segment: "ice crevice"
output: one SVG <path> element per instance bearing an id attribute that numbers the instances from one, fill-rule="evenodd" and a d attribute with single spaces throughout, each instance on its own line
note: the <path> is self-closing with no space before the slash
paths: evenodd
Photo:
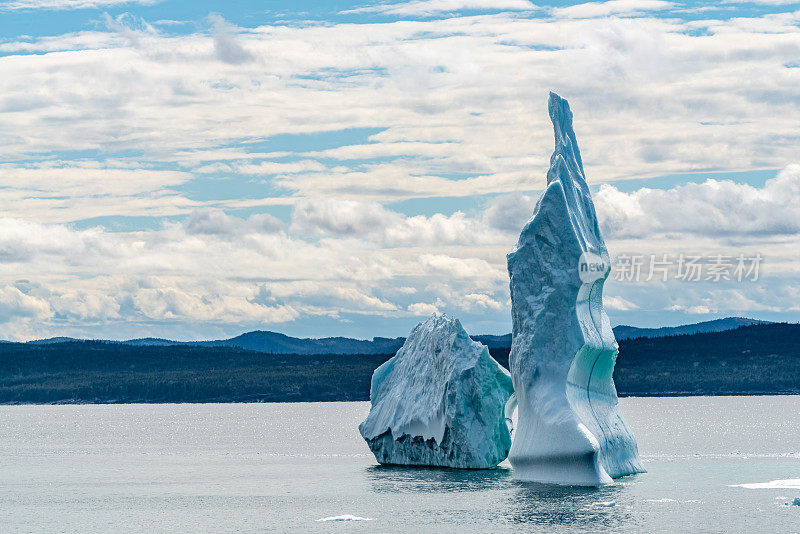
<path id="1" fill-rule="evenodd" d="M 505 405 L 513 390 L 510 375 L 489 354 L 487 347 L 471 339 L 459 321 L 444 315 L 435 314 L 414 328 L 397 354 L 378 368 L 373 375 L 370 394 L 371 406 L 368 416 L 358 428 L 380 464 L 431 466 L 480 469 L 494 467 L 506 458 L 511 445 L 510 431 L 505 419 Z"/>
<path id="2" fill-rule="evenodd" d="M 555 148 L 547 175 L 547 187 L 537 203 L 532 219 L 523 228 L 517 244 L 508 255 L 513 323 L 510 368 L 518 404 L 518 423 L 509 457 L 515 478 L 543 482 L 594 486 L 612 483 L 613 478 L 644 471 L 633 435 L 620 414 L 612 374 L 619 348 L 602 304 L 603 285 L 610 271 L 610 258 L 600 231 L 572 123 L 572 113 L 566 100 L 551 92 L 548 106 L 555 133 Z"/>

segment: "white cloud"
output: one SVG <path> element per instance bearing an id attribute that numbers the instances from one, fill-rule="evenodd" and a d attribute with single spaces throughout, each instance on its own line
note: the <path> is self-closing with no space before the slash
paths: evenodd
<path id="1" fill-rule="evenodd" d="M 217 328 L 254 328 L 316 317 L 341 318 L 343 314 L 405 316 L 421 311 L 420 300 L 454 306 L 464 305 L 476 309 L 497 309 L 497 299 L 487 290 L 504 292 L 503 271 L 478 258 L 420 254 L 417 246 L 391 249 L 343 235 L 310 242 L 287 234 L 281 222 L 263 213 L 242 220 L 217 210 L 199 209 L 181 224 L 169 224 L 162 230 L 110 233 L 98 228 L 78 231 L 63 225 L 41 224 L 15 219 L 0 219 L 0 281 L 11 279 L 23 271 L 30 280 L 18 287 L 9 285 L 0 296 L 0 310 L 5 316 L 0 335 L 28 339 L 33 336 L 72 334 L 119 337 L 135 328 L 163 335 L 164 330 L 180 331 L 181 325 L 215 324 Z M 38 321 L 35 329 L 29 326 L 33 319 Z"/>
<path id="2" fill-rule="evenodd" d="M 118 36 L 113 34 L 93 31 L 86 31 L 63 34 L 56 36 L 44 36 L 32 41 L 25 40 L 0 42 L 0 52 L 11 55 L 21 53 L 39 53 L 96 49 L 106 47 L 110 48 L 120 45 Z M 41 99 L 29 94 L 27 99 L 19 96 L 17 101 L 6 105 L 6 111 L 35 107 L 40 103 Z"/>
<path id="3" fill-rule="evenodd" d="M 523 227 L 526 222 L 531 219 L 534 210 L 536 199 L 530 196 L 517 193 L 504 195 L 498 197 L 489 202 L 485 210 L 483 219 L 488 226 L 503 231 L 511 233 L 518 233 Z"/>
<path id="4" fill-rule="evenodd" d="M 407 310 L 411 313 L 416 316 L 429 316 L 435 313 L 439 313 L 438 309 L 435 305 L 419 302 L 418 303 L 414 303 L 407 306 Z"/>
<path id="5" fill-rule="evenodd" d="M 153 320 L 204 321 L 222 321 L 233 322 L 245 320 L 272 323 L 282 323 L 296 319 L 299 313 L 290 306 L 268 306 L 256 303 L 241 295 L 232 294 L 222 295 L 208 295 L 188 293 L 172 287 L 163 288 L 143 288 L 133 294 L 132 299 L 138 311 Z"/>
<path id="6" fill-rule="evenodd" d="M 779 16 L 684 22 L 674 19 L 547 19 L 504 14 L 385 24 L 266 26 L 249 30 L 223 25 L 218 34 L 161 35 L 144 22 L 113 19 L 123 27 L 114 32 L 90 32 L 1 43 L 3 50 L 62 52 L 0 58 L 5 75 L 0 81 L 0 108 L 5 114 L 0 130 L 0 161 L 62 150 L 143 153 L 141 160 L 161 166 L 177 162 L 188 171 L 279 175 L 265 180 L 265 195 L 333 196 L 364 200 L 505 193 L 542 188 L 551 142 L 545 107 L 547 90 L 555 89 L 571 100 L 590 181 L 714 169 L 776 168 L 790 160 L 797 142 L 794 87 L 798 70 L 784 67 L 800 54 L 796 16 L 790 13 Z M 242 142 L 281 135 L 343 130 L 350 128 L 383 129 L 369 139 L 322 151 L 299 148 L 288 152 L 304 159 L 295 163 L 241 150 Z M 237 63 L 236 50 L 224 62 L 219 37 L 230 38 L 253 59 Z"/>
<path id="7" fill-rule="evenodd" d="M 39 320 L 46 319 L 53 315 L 52 311 L 48 303 L 41 299 L 26 294 L 20 291 L 17 287 L 9 286 L 0 287 L 0 322 L 7 322 L 13 319 L 23 318 L 24 319 L 31 318 Z"/>
<path id="8" fill-rule="evenodd" d="M 344 14 L 367 13 L 378 13 L 392 15 L 426 16 L 441 13 L 451 13 L 464 10 L 485 10 L 498 11 L 531 10 L 536 9 L 535 5 L 527 0 L 413 0 L 405 2 L 377 4 L 343 11 Z"/>
<path id="9" fill-rule="evenodd" d="M 746 3 L 764 5 L 772 5 L 777 6 L 781 5 L 798 4 L 798 0 L 724 0 L 723 3 L 728 4 L 742 4 Z"/>
<path id="10" fill-rule="evenodd" d="M 494 268 L 485 260 L 476 258 L 459 258 L 441 254 L 423 254 L 418 258 L 421 264 L 432 273 L 439 273 L 458 278 L 469 278 L 484 279 L 501 278 L 504 273 Z"/>
<path id="11" fill-rule="evenodd" d="M 382 233 L 386 227 L 398 223 L 402 220 L 402 216 L 385 209 L 381 204 L 375 202 L 369 203 L 355 201 L 332 199 L 303 199 L 296 204 L 293 213 L 292 225 L 296 232 L 305 234 L 334 235 L 356 235 L 364 237 L 376 233 Z"/>
<path id="12" fill-rule="evenodd" d="M 37 10 L 46 10 L 55 11 L 79 9 L 96 9 L 125 4 L 153 5 L 162 0 L 9 0 L 11 1 L 0 2 L 0 11 Z"/>
<path id="13" fill-rule="evenodd" d="M 615 296 L 604 295 L 603 302 L 604 300 L 604 306 L 613 310 L 628 311 L 638 309 L 638 306 L 631 302 L 621 297 Z"/>
<path id="14" fill-rule="evenodd" d="M 48 301 L 52 307 L 54 314 L 62 318 L 83 322 L 108 321 L 122 319 L 120 312 L 120 302 L 112 296 L 96 290 L 77 291 L 68 289 L 50 293 Z"/>
<path id="15" fill-rule="evenodd" d="M 501 220 L 495 212 L 489 213 L 490 223 L 485 225 L 486 217 L 472 218 L 459 211 L 451 215 L 437 214 L 430 216 L 406 216 L 390 210 L 375 202 L 364 202 L 327 198 L 301 199 L 295 205 L 292 222 L 292 231 L 303 235 L 336 236 L 352 236 L 380 242 L 390 246 L 403 246 L 468 245 L 495 243 L 499 241 L 500 231 L 512 227 L 517 213 L 511 214 L 510 224 L 508 220 Z M 491 209 L 496 210 L 495 205 L 491 203 Z"/>
<path id="16" fill-rule="evenodd" d="M 229 64 L 237 65 L 251 61 L 255 58 L 243 45 L 237 37 L 238 28 L 234 25 L 226 21 L 223 17 L 218 14 L 210 14 L 207 19 L 212 23 L 215 55 L 219 60 Z"/>
<path id="17" fill-rule="evenodd" d="M 590 18 L 603 17 L 613 15 L 620 15 L 627 16 L 644 14 L 648 12 L 666 10 L 675 6 L 675 2 L 660 0 L 610 0 L 605 2 L 591 2 L 583 3 L 561 8 L 555 8 L 550 11 L 556 16 L 574 18 Z"/>
<path id="18" fill-rule="evenodd" d="M 375 203 L 306 199 L 299 203 L 292 223 L 288 227 L 267 213 L 242 219 L 214 209 L 200 208 L 179 224 L 167 224 L 162 230 L 110 233 L 98 228 L 78 231 L 62 225 L 42 224 L 16 219 L 0 219 L 0 282 L 13 279 L 23 271 L 32 282 L 7 286 L 0 298 L 4 318 L 0 335 L 22 339 L 65 334 L 120 337 L 125 332 L 187 338 L 186 325 L 213 325 L 226 331 L 280 326 L 317 317 L 344 322 L 344 315 L 399 317 L 424 316 L 436 309 L 472 319 L 494 317 L 504 325 L 509 309 L 505 256 L 534 201 L 531 197 L 510 196 L 493 199 L 480 213 L 407 217 Z M 729 246 L 724 235 L 713 231 L 716 219 L 702 227 L 707 234 L 687 242 L 686 233 L 661 235 L 653 229 L 698 232 L 694 223 L 656 217 L 642 239 L 608 231 L 608 212 L 627 218 L 624 227 L 639 235 L 645 213 L 697 216 L 721 210 L 719 199 L 731 194 L 715 194 L 715 184 L 695 184 L 691 196 L 672 188 L 650 204 L 647 189 L 631 193 L 628 200 L 608 196 L 608 187 L 595 197 L 612 253 L 636 250 L 647 252 L 699 250 L 732 253 L 751 249 L 761 252 L 768 261 L 759 284 L 700 285 L 673 283 L 669 285 L 608 283 L 605 302 L 611 314 L 666 312 L 684 314 L 785 312 L 795 306 L 800 290 L 791 280 L 797 265 L 798 233 L 787 234 L 782 242 L 770 245 L 746 227 Z M 732 184 L 748 195 L 773 201 L 762 212 L 786 217 L 774 200 L 785 199 L 788 211 L 796 196 L 796 167 L 789 167 L 762 189 Z M 637 213 L 618 213 L 626 203 L 638 207 Z M 190 335 L 209 338 L 209 326 Z M 753 213 L 752 200 L 737 197 Z M 734 223 L 757 225 L 759 218 Z M 502 220 L 504 210 L 515 223 Z"/>
<path id="19" fill-rule="evenodd" d="M 190 216 L 184 221 L 183 226 L 187 234 L 241 235 L 251 233 L 259 233 L 272 234 L 284 230 L 284 223 L 270 214 L 256 214 L 245 220 L 227 215 L 223 210 L 212 208 L 202 208 L 192 212 Z"/>
<path id="20" fill-rule="evenodd" d="M 481 293 L 470 293 L 463 296 L 463 306 L 467 309 L 492 310 L 497 311 L 504 310 L 505 306 L 493 298 L 489 295 Z"/>
<path id="21" fill-rule="evenodd" d="M 798 68 L 789 68 L 800 54 L 798 13 L 693 21 L 650 16 L 669 3 L 620 1 L 587 3 L 549 18 L 499 11 L 532 8 L 530 2 L 438 2 L 375 5 L 375 9 L 404 9 L 407 15 L 485 9 L 495 14 L 373 24 L 299 23 L 240 28 L 212 16 L 203 32 L 172 36 L 131 15 L 107 19 L 107 30 L 8 40 L 0 44 L 0 109 L 0 201 L 8 218 L 0 221 L 0 286 L 11 286 L 21 272 L 33 281 L 29 293 L 6 290 L 2 335 L 25 337 L 41 334 L 129 332 L 203 337 L 219 326 L 229 329 L 347 320 L 368 315 L 395 320 L 435 308 L 468 317 L 482 331 L 507 329 L 508 301 L 505 256 L 533 209 L 533 191 L 542 190 L 553 139 L 546 111 L 546 91 L 554 89 L 570 99 L 590 183 L 694 171 L 783 168 L 797 157 Z M 780 313 L 797 304 L 798 170 L 790 167 L 762 188 L 722 181 L 627 193 L 607 185 L 595 197 L 610 249 L 614 252 L 753 251 L 767 256 L 764 284 L 733 289 L 669 286 L 670 299 L 642 287 L 608 284 L 609 312 L 637 319 L 652 311 L 749 310 Z M 485 208 L 408 217 L 386 206 L 397 199 L 487 196 Z M 114 233 L 98 228 L 80 231 L 57 223 L 117 216 L 187 217 L 158 229 Z M 233 210 L 296 205 L 290 225 L 265 214 L 233 218 Z"/>
<path id="22" fill-rule="evenodd" d="M 684 311 L 687 313 L 694 315 L 702 315 L 716 312 L 716 310 L 704 305 L 688 306 L 674 305 L 669 308 L 672 311 Z"/>
<path id="23" fill-rule="evenodd" d="M 46 162 L 25 167 L 0 164 L 0 201 L 6 206 L 5 215 L 15 217 L 23 217 L 38 221 L 66 222 L 95 217 L 121 215 L 152 215 L 159 216 L 186 213 L 198 206 L 198 202 L 190 200 L 173 189 L 186 183 L 192 179 L 192 175 L 186 172 L 117 167 L 108 167 L 103 164 L 89 161 L 77 162 Z"/>
<path id="24" fill-rule="evenodd" d="M 730 238 L 741 240 L 761 236 L 766 239 L 782 236 L 793 236 L 800 233 L 800 165 L 794 164 L 787 167 L 760 188 L 725 180 L 708 180 L 703 183 L 693 183 L 665 190 L 643 188 L 631 193 L 624 193 L 610 185 L 602 186 L 595 199 L 603 233 L 608 238 L 650 238 L 666 234 L 683 234 Z"/>

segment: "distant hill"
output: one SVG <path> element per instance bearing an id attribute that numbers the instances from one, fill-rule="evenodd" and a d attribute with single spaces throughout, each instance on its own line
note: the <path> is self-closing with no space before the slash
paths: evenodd
<path id="1" fill-rule="evenodd" d="M 165 346 L 181 344 L 180 342 L 159 338 L 141 338 L 137 339 L 133 339 L 122 342 L 120 342 L 127 345 L 136 346 Z M 81 340 L 73 340 L 76 341 L 83 341 Z"/>
<path id="2" fill-rule="evenodd" d="M 61 337 L 30 341 L 25 344 L 34 345 L 46 345 L 60 343 L 93 341 L 101 343 L 143 347 L 152 346 L 188 346 L 211 347 L 231 347 L 271 354 L 379 354 L 396 353 L 406 338 L 390 338 L 376 337 L 371 340 L 364 340 L 342 337 L 318 338 L 297 338 L 270 331 L 251 331 L 229 339 L 219 340 L 184 342 L 158 338 L 140 338 L 123 341 L 95 340 L 88 340 L 65 337 Z M 484 336 L 488 337 L 503 337 L 501 336 Z"/>
<path id="3" fill-rule="evenodd" d="M 229 346 L 207 346 L 196 344 L 159 344 L 160 340 L 140 340 L 139 344 L 114 343 L 95 341 L 63 341 L 55 343 L 0 343 L 0 403 L 254 402 L 368 400 L 372 371 L 394 354 L 270 354 Z M 618 391 L 621 396 L 800 394 L 800 325 L 776 323 L 746 326 L 727 331 L 622 340 L 614 376 Z M 508 365 L 509 347 L 493 347 L 489 352 L 504 366 Z"/>
<path id="4" fill-rule="evenodd" d="M 614 373 L 614 379 L 618 392 L 622 396 L 752 395 L 761 394 L 800 394 L 800 324 L 769 323 L 746 326 L 724 331 L 654 337 L 643 337 L 619 340 L 619 353 Z M 509 349 L 494 349 L 491 353 L 501 365 L 507 367 Z"/>
<path id="5" fill-rule="evenodd" d="M 376 337 L 371 340 L 364 340 L 342 337 L 316 338 L 298 338 L 271 331 L 251 331 L 229 339 L 191 342 L 183 342 L 157 338 L 143 338 L 124 341 L 103 341 L 107 343 L 113 343 L 136 346 L 175 346 L 180 345 L 214 347 L 232 347 L 272 354 L 392 354 L 397 352 L 406 338 L 400 337 L 394 338 Z M 618 340 L 647 337 L 647 338 L 706 332 L 717 332 L 755 324 L 768 324 L 767 321 L 736 317 L 731 317 L 682 326 L 657 328 L 641 328 L 623 325 L 614 328 L 614 332 Z M 507 348 L 511 347 L 511 334 L 503 335 L 475 335 L 471 337 L 492 349 Z M 58 337 L 27 342 L 31 344 L 48 344 L 81 341 L 86 341 L 67 337 Z"/>
<path id="6" fill-rule="evenodd" d="M 67 342 L 78 341 L 77 339 L 68 337 L 54 337 L 38 340 L 29 341 L 28 344 L 47 344 L 62 343 Z"/>
<path id="7" fill-rule="evenodd" d="M 198 342 L 190 343 L 196 345 L 214 347 L 234 347 L 261 352 L 275 354 L 384 354 L 397 352 L 404 342 L 404 338 L 385 338 L 377 337 L 370 341 L 342 337 L 320 338 L 295 338 L 283 334 L 267 331 L 252 331 L 227 340 Z"/>
<path id="8" fill-rule="evenodd" d="M 619 371 L 614 373 L 617 387 L 627 395 L 640 396 L 663 394 L 680 395 L 737 394 L 800 394 L 800 324 L 770 323 L 746 326 L 724 331 L 624 340 L 620 345 L 620 357 L 623 363 Z"/>
<path id="9" fill-rule="evenodd" d="M 509 347 L 511 346 L 512 337 L 510 333 L 503 335 L 484 335 L 470 336 L 473 340 L 481 342 L 490 349 Z"/>
<path id="10" fill-rule="evenodd" d="M 772 322 L 739 317 L 729 317 L 691 324 L 672 327 L 648 328 L 642 328 L 624 325 L 617 326 L 613 329 L 617 340 L 627 339 L 660 337 L 689 334 L 712 332 L 718 332 L 730 330 L 745 326 L 760 324 L 770 324 Z"/>

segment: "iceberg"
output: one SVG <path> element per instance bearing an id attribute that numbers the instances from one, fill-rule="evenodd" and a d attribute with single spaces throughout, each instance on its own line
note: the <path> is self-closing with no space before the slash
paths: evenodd
<path id="1" fill-rule="evenodd" d="M 610 258 L 600 231 L 572 124 L 572 113 L 566 100 L 550 92 L 549 112 L 555 131 L 555 150 L 551 157 L 546 189 L 538 201 L 532 218 L 523 229 L 516 245 L 507 257 L 512 304 L 513 338 L 510 356 L 510 369 L 515 391 L 518 417 L 514 440 L 509 456 L 516 479 L 568 485 L 598 486 L 612 483 L 613 478 L 645 471 L 640 460 L 635 439 L 619 412 L 617 395 L 612 376 L 618 347 L 602 302 L 603 285 L 610 272 Z"/>
<path id="2" fill-rule="evenodd" d="M 470 339 L 460 322 L 445 315 L 436 314 L 415 327 L 396 355 L 375 370 L 371 384 L 371 409 L 366 419 L 360 424 L 359 430 L 380 464 L 388 464 L 480 469 L 494 467 L 507 457 L 511 444 L 510 432 L 505 419 L 505 405 L 513 391 L 510 375 L 489 354 L 487 347 Z"/>
<path id="3" fill-rule="evenodd" d="M 345 515 L 335 516 L 322 518 L 315 521 L 320 522 L 334 522 L 357 521 L 371 521 L 371 518 L 367 518 L 351 515 L 353 514 L 343 514 Z"/>
<path id="4" fill-rule="evenodd" d="M 779 480 L 774 480 L 769 482 L 751 483 L 747 483 L 732 485 L 729 487 L 740 487 L 748 489 L 800 489 L 800 479 L 781 479 Z"/>

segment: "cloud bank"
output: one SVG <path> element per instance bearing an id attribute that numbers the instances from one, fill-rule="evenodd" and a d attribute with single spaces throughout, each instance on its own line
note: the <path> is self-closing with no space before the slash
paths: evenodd
<path id="1" fill-rule="evenodd" d="M 608 284 L 609 306 L 617 321 L 673 322 L 700 313 L 797 315 L 800 186 L 797 156 L 800 14 L 790 8 L 704 16 L 662 0 L 610 0 L 543 10 L 526 1 L 432 0 L 361 5 L 323 21 L 295 20 L 237 26 L 222 15 L 206 14 L 183 33 L 132 14 L 96 16 L 96 24 L 52 35 L 7 37 L 0 44 L 0 176 L 0 337 L 27 338 L 47 335 L 203 337 L 232 334 L 248 328 L 279 328 L 298 334 L 400 335 L 421 316 L 437 309 L 462 316 L 472 332 L 508 331 L 508 296 L 505 257 L 543 188 L 553 139 L 545 108 L 547 91 L 556 90 L 571 101 L 590 185 L 602 184 L 594 198 L 612 253 L 758 252 L 768 257 L 763 284 L 746 286 Z M 621 181 L 674 174 L 783 169 L 764 184 L 713 179 L 667 188 L 629 188 Z M 109 3 L 17 1 L 0 4 L 0 10 L 76 9 Z"/>

